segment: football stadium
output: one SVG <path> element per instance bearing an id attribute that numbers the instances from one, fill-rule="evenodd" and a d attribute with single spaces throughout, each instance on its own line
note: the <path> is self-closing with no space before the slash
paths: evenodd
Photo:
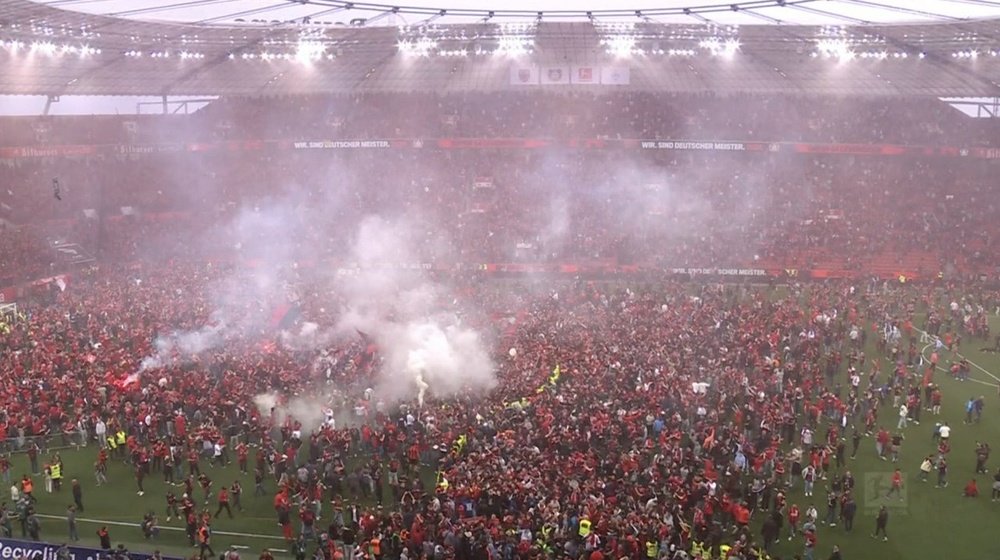
<path id="1" fill-rule="evenodd" d="M 1000 91 L 1000 2 L 982 0 L 507 0 L 0 0 L 0 559 L 22 560 L 972 560 L 996 554 L 1000 467 L 990 451 L 1000 438 Z"/>

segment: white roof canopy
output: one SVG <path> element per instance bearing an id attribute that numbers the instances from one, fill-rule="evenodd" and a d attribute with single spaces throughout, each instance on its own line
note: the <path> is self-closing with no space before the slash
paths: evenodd
<path id="1" fill-rule="evenodd" d="M 493 91 L 513 88 L 512 71 L 553 66 L 582 66 L 630 72 L 631 80 L 616 87 L 647 91 L 704 92 L 742 92 L 850 95 L 999 96 L 1000 92 L 1000 19 L 983 19 L 1000 15 L 1000 0 L 748 0 L 724 5 L 715 0 L 508 0 L 493 11 L 485 0 L 411 0 L 399 5 L 319 0 L 4 0 L 0 5 L 0 94 L 43 95 L 248 95 L 380 91 Z"/>
<path id="2" fill-rule="evenodd" d="M 500 2 L 493 0 L 382 0 L 369 1 L 306 0 L 32 0 L 38 3 L 61 9 L 145 21 L 213 24 L 272 25 L 276 23 L 308 20 L 336 25 L 358 24 L 386 26 L 418 25 L 432 21 L 438 24 L 460 23 L 465 24 L 484 20 L 525 21 L 537 19 L 540 12 L 544 21 L 585 21 L 589 19 L 606 22 L 641 21 L 661 23 L 739 25 L 847 25 L 952 22 L 1000 18 L 1000 3 L 983 0 L 745 0 L 741 1 L 701 0 L 507 0 Z"/>

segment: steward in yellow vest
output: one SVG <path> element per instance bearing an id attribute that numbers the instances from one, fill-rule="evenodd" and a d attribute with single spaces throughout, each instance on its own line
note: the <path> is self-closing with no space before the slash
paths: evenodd
<path id="1" fill-rule="evenodd" d="M 584 518 L 580 520 L 578 533 L 580 537 L 585 539 L 590 535 L 591 529 L 591 522 L 588 518 Z"/>

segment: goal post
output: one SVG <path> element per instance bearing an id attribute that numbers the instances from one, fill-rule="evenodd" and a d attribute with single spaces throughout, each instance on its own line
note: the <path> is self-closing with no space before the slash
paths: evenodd
<path id="1" fill-rule="evenodd" d="M 8 303 L 0 303 L 0 334 L 8 332 L 11 325 L 15 325 L 19 317 L 16 303 L 10 302 Z"/>

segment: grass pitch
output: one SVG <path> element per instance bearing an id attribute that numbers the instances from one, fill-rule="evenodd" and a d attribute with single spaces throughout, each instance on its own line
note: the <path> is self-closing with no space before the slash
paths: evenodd
<path id="1" fill-rule="evenodd" d="M 894 465 L 877 459 L 872 438 L 863 439 L 857 457 L 847 465 L 857 479 L 856 499 L 859 507 L 853 533 L 847 534 L 842 527 L 819 526 L 816 560 L 826 559 L 836 544 L 848 560 L 925 559 L 974 560 L 997 551 L 992 531 L 1000 515 L 1000 502 L 990 502 L 992 475 L 975 475 L 975 442 L 984 441 L 1000 450 L 1000 400 L 993 375 L 1000 377 L 1000 355 L 979 352 L 980 341 L 966 341 L 961 351 L 974 364 L 971 381 L 960 382 L 941 371 L 934 378 L 943 390 L 943 406 L 940 418 L 922 410 L 921 424 L 907 427 L 899 465 L 906 474 L 902 499 L 883 499 Z M 96 487 L 93 472 L 97 448 L 93 445 L 79 450 L 63 450 L 65 484 L 61 493 L 45 493 L 40 477 L 36 477 L 37 510 L 41 515 L 43 540 L 58 543 L 66 541 L 69 530 L 63 516 L 72 500 L 68 483 L 73 477 L 82 481 L 85 510 L 78 518 L 82 546 L 98 546 L 97 530 L 102 524 L 108 523 L 113 545 L 121 543 L 131 550 L 148 552 L 157 549 L 168 555 L 185 557 L 191 555 L 181 520 L 165 521 L 165 494 L 168 489 L 158 474 L 145 478 L 145 496 L 138 496 L 131 469 L 117 460 L 110 465 L 108 485 Z M 214 481 L 214 488 L 240 480 L 244 488 L 243 512 L 234 512 L 234 520 L 223 515 L 214 522 L 213 547 L 217 554 L 231 545 L 239 546 L 244 557 L 255 557 L 265 547 L 288 551 L 277 556 L 291 556 L 280 535 L 272 505 L 274 481 L 267 481 L 268 496 L 254 498 L 252 475 L 241 475 L 234 464 L 223 468 L 202 467 Z M 953 427 L 948 488 L 935 488 L 933 473 L 927 484 L 917 479 L 920 460 L 937 449 L 932 439 L 933 423 L 944 419 Z M 797 503 L 803 511 L 810 501 L 815 504 L 822 520 L 825 510 L 824 482 L 818 481 L 813 499 L 803 497 L 801 485 L 787 494 L 789 503 Z M 987 402 L 981 424 L 963 425 L 965 401 L 984 394 Z M 162 529 L 158 540 L 145 541 L 138 526 L 145 512 L 156 511 Z M 881 505 L 889 506 L 888 542 L 872 539 L 875 515 Z M 784 533 L 772 554 L 787 560 L 804 551 L 801 538 L 789 542 Z M 13 458 L 12 479 L 30 471 L 27 457 L 20 453 Z M 962 489 L 971 477 L 978 479 L 981 496 L 975 499 L 962 498 Z M 898 418 L 888 403 L 880 413 L 882 423 L 892 431 Z M 994 473 L 999 462 L 994 456 L 986 467 Z M 993 317 L 991 328 L 1000 329 L 1000 318 Z M 213 497 L 207 506 L 214 513 L 217 505 Z M 941 363 L 945 364 L 954 356 L 945 352 Z M 432 482 L 433 472 L 426 468 L 425 476 Z M 15 539 L 21 533 L 14 522 Z M 873 347 L 868 349 L 869 356 L 876 355 Z M 182 488 L 172 489 L 179 496 Z"/>

